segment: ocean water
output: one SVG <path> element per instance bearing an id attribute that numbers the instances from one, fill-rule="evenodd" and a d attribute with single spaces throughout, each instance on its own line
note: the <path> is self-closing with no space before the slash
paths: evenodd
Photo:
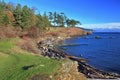
<path id="1" fill-rule="evenodd" d="M 108 32 L 106 33 L 101 32 L 97 32 L 87 36 L 81 37 L 81 36 L 69 39 L 68 39 L 62 43 L 67 44 L 69 45 L 65 45 L 61 47 L 64 48 L 66 52 L 72 55 L 79 57 L 81 57 L 81 56 L 89 60 L 88 64 L 96 68 L 104 71 L 117 73 L 120 74 L 120 33 L 112 33 Z M 97 39 L 94 37 L 99 36 L 99 39 Z"/>

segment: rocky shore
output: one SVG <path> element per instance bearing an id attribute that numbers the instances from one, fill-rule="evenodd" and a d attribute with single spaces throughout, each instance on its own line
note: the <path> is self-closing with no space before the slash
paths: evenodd
<path id="1" fill-rule="evenodd" d="M 87 78 L 90 78 L 95 79 L 93 78 L 98 79 L 113 79 L 120 78 L 120 75 L 115 73 L 110 73 L 99 70 L 94 68 L 86 63 L 88 61 L 86 59 L 80 58 L 73 56 L 69 55 L 63 51 L 57 48 L 57 46 L 56 48 L 54 44 L 56 40 L 57 39 L 49 39 L 47 40 L 38 42 L 37 45 L 37 47 L 41 50 L 42 54 L 41 55 L 51 58 L 58 59 L 69 59 L 75 61 L 77 61 L 78 65 L 78 71 L 84 74 Z"/>
<path id="2" fill-rule="evenodd" d="M 47 40 L 42 42 L 38 42 L 37 44 L 38 50 L 39 48 L 41 52 L 41 56 L 42 55 L 46 57 L 57 59 L 65 59 L 67 54 L 61 51 L 56 48 L 55 48 L 53 44 L 54 40 L 50 39 L 52 40 Z"/>
<path id="3" fill-rule="evenodd" d="M 68 58 L 74 61 L 77 61 L 79 66 L 78 67 L 78 71 L 86 75 L 87 78 L 95 78 L 102 79 L 100 78 L 105 79 L 111 79 L 120 78 L 120 75 L 114 73 L 110 73 L 102 71 L 99 70 L 92 67 L 85 62 L 88 60 L 79 58 L 69 55 L 61 50 L 57 48 L 53 45 L 54 40 L 50 39 L 52 40 L 45 40 L 47 41 L 37 43 L 38 47 L 42 52 L 42 55 L 45 56 L 52 58 L 59 59 L 63 59 Z"/>

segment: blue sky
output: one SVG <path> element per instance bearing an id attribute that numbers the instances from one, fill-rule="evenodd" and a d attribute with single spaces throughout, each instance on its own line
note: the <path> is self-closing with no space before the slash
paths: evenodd
<path id="1" fill-rule="evenodd" d="M 72 18 L 78 20 L 83 24 L 93 24 L 110 23 L 119 23 L 120 21 L 120 0 L 5 0 L 5 2 L 13 2 L 14 4 L 21 3 L 23 5 L 28 5 L 30 7 L 36 7 L 38 12 L 39 10 L 42 14 L 44 11 L 48 12 L 50 11 L 55 12 L 53 11 L 59 12 L 63 12 L 70 18 Z"/>

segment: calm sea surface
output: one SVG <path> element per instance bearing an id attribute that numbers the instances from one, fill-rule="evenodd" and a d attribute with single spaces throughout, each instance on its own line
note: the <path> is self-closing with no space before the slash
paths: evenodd
<path id="1" fill-rule="evenodd" d="M 71 45 L 66 45 L 61 47 L 64 48 L 65 48 L 68 53 L 75 56 L 80 57 L 81 53 L 83 55 L 81 56 L 89 60 L 88 64 L 89 64 L 94 67 L 98 69 L 104 70 L 105 71 L 119 73 L 120 75 L 120 33 L 102 33 L 104 32 L 100 33 L 101 32 L 97 33 L 97 32 L 90 35 L 89 35 L 85 37 L 77 37 L 70 39 L 68 39 L 62 43 L 67 44 L 73 44 Z M 96 39 L 95 37 L 97 36 L 101 39 Z"/>

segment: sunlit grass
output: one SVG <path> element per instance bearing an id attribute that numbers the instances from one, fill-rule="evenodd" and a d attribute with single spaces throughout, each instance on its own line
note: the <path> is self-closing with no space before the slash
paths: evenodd
<path id="1" fill-rule="evenodd" d="M 11 40 L 11 39 L 8 40 L 0 41 L 0 80 L 25 80 L 30 78 L 35 75 L 40 74 L 45 74 L 50 75 L 54 73 L 59 67 L 60 69 L 60 63 L 61 65 L 62 61 L 55 60 L 48 58 L 38 56 L 30 54 L 31 53 L 27 53 L 23 51 L 23 53 L 19 53 L 13 52 L 15 51 L 11 49 L 14 48 L 15 45 L 12 43 L 14 43 L 14 39 Z M 24 69 L 24 67 L 28 67 L 27 69 Z M 32 67 L 29 67 L 30 65 Z"/>

